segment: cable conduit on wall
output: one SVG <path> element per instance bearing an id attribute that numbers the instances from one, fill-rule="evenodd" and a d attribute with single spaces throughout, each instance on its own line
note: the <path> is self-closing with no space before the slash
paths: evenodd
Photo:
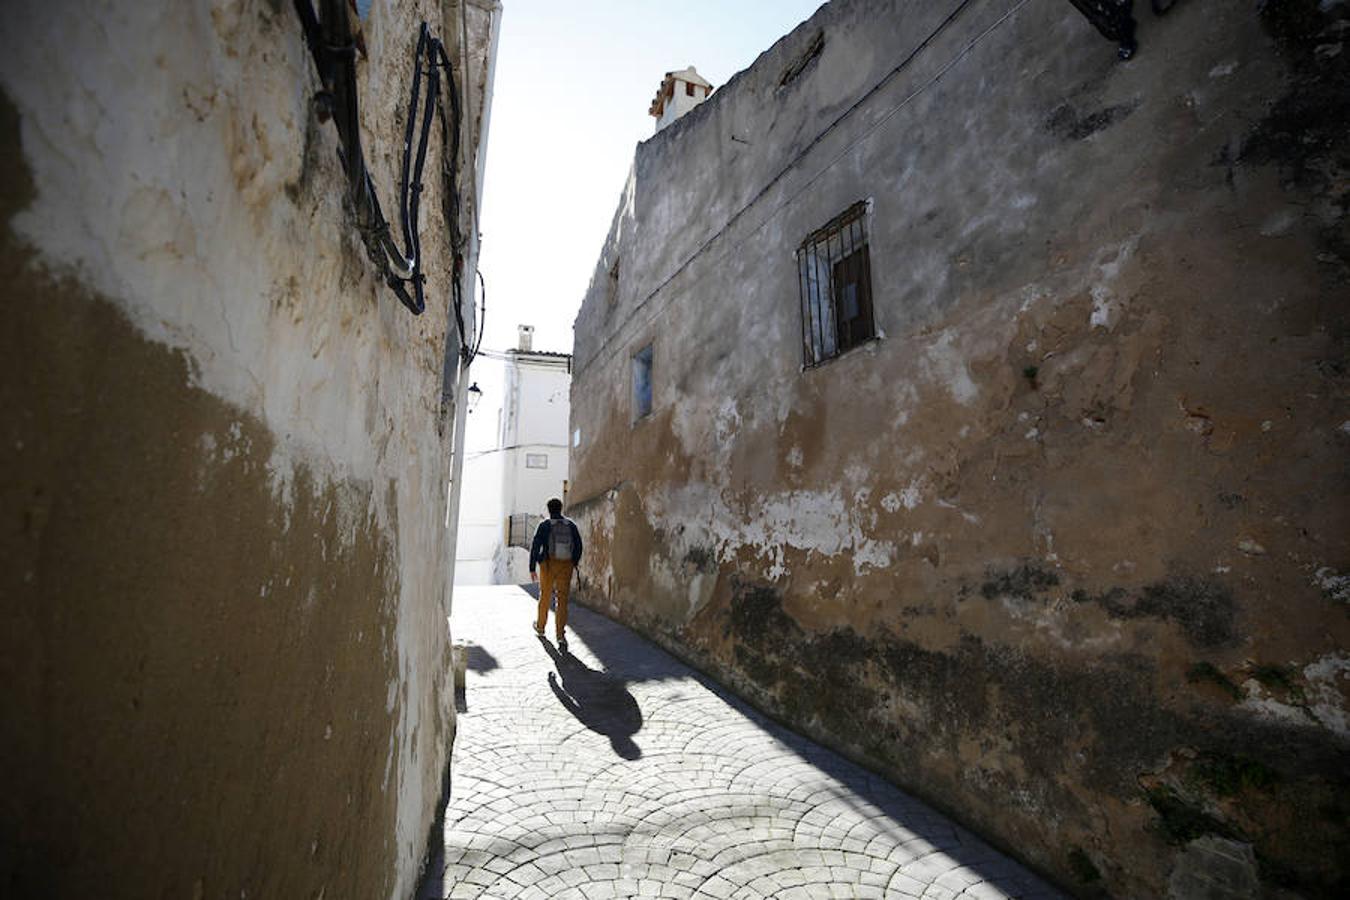
<path id="1" fill-rule="evenodd" d="M 461 282 L 465 241 L 459 229 L 460 200 L 456 177 L 460 148 L 461 108 L 452 65 L 441 41 L 432 36 L 424 21 L 418 33 L 403 145 L 398 211 L 404 247 L 398 247 L 381 207 L 371 174 L 366 166 L 361 143 L 353 38 L 346 0 L 321 0 L 322 18 L 316 14 L 311 0 L 293 0 L 322 85 L 319 101 L 322 115 L 332 115 L 340 137 L 339 155 L 347 181 L 347 196 L 356 227 L 384 282 L 410 312 L 419 316 L 425 309 L 423 264 L 419 228 L 422 182 L 433 118 L 438 120 L 442 149 L 442 202 L 452 250 L 451 302 L 456 319 L 460 355 L 467 363 L 475 350 L 465 333 Z M 447 116 L 440 80 L 444 70 L 451 108 Z"/>

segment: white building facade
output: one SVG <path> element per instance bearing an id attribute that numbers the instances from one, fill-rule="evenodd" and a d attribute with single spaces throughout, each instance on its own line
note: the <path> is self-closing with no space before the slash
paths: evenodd
<path id="1" fill-rule="evenodd" d="M 649 115 L 656 119 L 654 131 L 658 132 L 704 101 L 713 92 L 713 86 L 696 71 L 695 67 L 691 65 L 682 70 L 667 72 L 649 109 Z"/>
<path id="2" fill-rule="evenodd" d="M 488 388 L 487 395 L 497 394 L 496 415 L 496 445 L 465 457 L 455 581 L 466 584 L 510 584 L 528 581 L 528 552 L 534 530 L 545 515 L 547 501 L 554 496 L 565 500 L 568 478 L 568 437 L 571 354 L 532 350 L 533 327 L 521 325 L 519 346 L 503 354 L 500 389 Z M 492 411 L 479 409 L 474 415 L 492 416 Z"/>

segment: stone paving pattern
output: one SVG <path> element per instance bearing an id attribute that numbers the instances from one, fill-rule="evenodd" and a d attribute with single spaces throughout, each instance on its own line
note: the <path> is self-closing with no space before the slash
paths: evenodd
<path id="1" fill-rule="evenodd" d="M 622 626 L 573 603 L 567 654 L 532 633 L 534 599 L 517 587 L 456 588 L 452 630 L 456 642 L 469 644 L 467 685 L 454 750 L 451 797 L 444 825 L 444 857 L 433 861 L 419 898 L 646 898 L 1045 898 L 1062 896 L 1044 881 L 919 801 L 836 754 L 779 726 L 712 682 Z"/>

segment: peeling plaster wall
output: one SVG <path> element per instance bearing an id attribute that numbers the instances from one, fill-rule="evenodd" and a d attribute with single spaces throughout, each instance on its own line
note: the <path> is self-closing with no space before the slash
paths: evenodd
<path id="1" fill-rule="evenodd" d="M 4 631 L 0 661 L 7 711 L 0 760 L 11 781 L 0 804 L 0 892 L 8 896 L 411 897 L 448 773 L 454 714 L 447 622 L 456 496 L 450 491 L 459 381 L 448 307 L 452 274 L 434 138 L 421 217 L 429 311 L 414 319 L 378 281 L 345 211 L 335 129 L 310 105 L 318 84 L 292 3 L 268 0 L 159 5 L 69 0 L 8 10 L 0 55 L 0 253 L 7 317 L 0 371 Z M 426 18 L 455 58 L 470 57 L 460 177 L 467 234 L 490 92 L 494 7 L 427 0 L 374 3 L 357 67 L 365 150 L 388 216 L 396 221 L 397 169 L 417 25 Z"/>
<path id="2" fill-rule="evenodd" d="M 1312 896 L 1343 896 L 1347 874 L 1347 573 L 1350 569 L 1347 370 L 1350 9 L 1341 3 L 1179 4 L 1164 18 L 1139 5 L 1141 53 L 1126 65 L 1070 5 L 1056 0 L 976 0 L 878 91 L 867 92 L 937 28 L 955 4 L 834 0 L 682 119 L 637 148 L 634 167 L 576 323 L 570 511 L 586 532 L 581 597 L 642 629 L 787 720 L 917 791 L 1083 895 L 1192 896 L 1204 880 Z M 856 201 L 865 199 L 879 340 L 804 372 L 795 249 L 807 235 Z M 634 422 L 630 357 L 653 344 L 653 413 Z"/>

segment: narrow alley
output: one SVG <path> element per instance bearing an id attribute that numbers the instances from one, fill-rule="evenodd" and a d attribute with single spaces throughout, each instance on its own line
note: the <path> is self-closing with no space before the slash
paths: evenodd
<path id="1" fill-rule="evenodd" d="M 467 685 L 458 720 L 455 777 L 445 823 L 443 868 L 421 891 L 420 898 L 666 897 L 677 898 L 821 897 L 1028 898 L 1061 896 L 1046 883 L 926 805 L 832 752 L 777 725 L 630 630 L 584 608 L 572 607 L 568 654 L 535 637 L 528 625 L 535 602 L 521 587 L 497 586 L 460 589 L 451 627 L 467 649 Z"/>
<path id="2" fill-rule="evenodd" d="M 552 898 L 1061 898 L 1092 900 L 1343 900 L 1350 883 L 1350 0 L 187 0 L 175 3 L 19 0 L 6 6 L 0 48 L 0 690 L 0 900 L 548 900 Z M 537 601 L 554 587 L 573 614 L 538 634 Z"/>

